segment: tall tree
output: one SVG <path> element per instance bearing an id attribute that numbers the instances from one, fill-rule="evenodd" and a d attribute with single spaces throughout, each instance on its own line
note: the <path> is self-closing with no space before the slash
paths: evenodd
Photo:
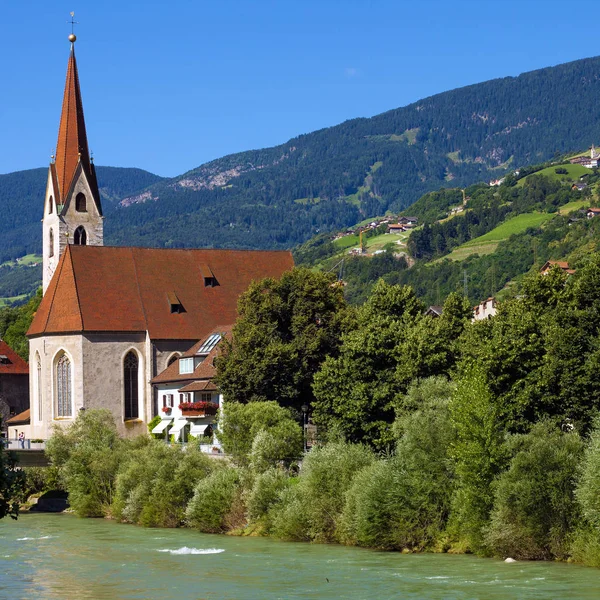
<path id="1" fill-rule="evenodd" d="M 313 401 L 312 383 L 314 375 L 326 357 L 337 353 L 347 313 L 342 288 L 336 284 L 334 276 L 316 272 L 302 267 L 285 273 L 279 280 L 268 278 L 252 284 L 239 300 L 238 307 L 239 316 L 233 330 L 233 340 L 225 346 L 223 354 L 217 363 L 217 381 L 224 395 L 229 401 L 243 402 L 273 400 L 281 405 L 298 409 L 304 404 L 310 405 Z"/>

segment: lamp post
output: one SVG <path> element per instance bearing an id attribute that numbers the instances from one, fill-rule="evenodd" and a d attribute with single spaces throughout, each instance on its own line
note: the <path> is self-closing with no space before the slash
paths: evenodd
<path id="1" fill-rule="evenodd" d="M 301 405 L 301 410 L 303 414 L 303 437 L 304 453 L 307 453 L 307 416 L 309 407 L 305 404 Z"/>

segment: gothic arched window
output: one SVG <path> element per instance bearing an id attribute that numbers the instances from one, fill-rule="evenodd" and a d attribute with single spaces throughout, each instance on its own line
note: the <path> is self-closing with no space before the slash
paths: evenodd
<path id="1" fill-rule="evenodd" d="M 139 361 L 135 351 L 129 351 L 125 357 L 124 362 L 124 391 L 125 413 L 125 419 L 137 419 L 139 415 L 138 398 L 138 379 Z"/>
<path id="2" fill-rule="evenodd" d="M 54 236 L 53 231 L 54 230 L 50 229 L 49 234 L 49 241 L 48 256 L 53 258 L 54 254 Z"/>
<path id="3" fill-rule="evenodd" d="M 167 367 L 171 365 L 178 360 L 180 355 L 176 353 L 175 353 L 168 359 L 167 363 Z"/>
<path id="4" fill-rule="evenodd" d="M 72 383 L 71 364 L 67 354 L 62 354 L 56 365 L 56 378 L 57 400 L 57 417 L 70 417 L 73 415 L 72 400 Z"/>
<path id="5" fill-rule="evenodd" d="M 36 365 L 35 388 L 35 397 L 37 401 L 37 406 L 38 420 L 42 421 L 43 412 L 42 407 L 42 368 L 40 356 L 36 352 Z"/>
<path id="6" fill-rule="evenodd" d="M 77 194 L 75 203 L 76 205 L 75 207 L 77 212 L 87 212 L 87 203 L 86 196 L 82 193 L 81 192 Z"/>
<path id="7" fill-rule="evenodd" d="M 82 226 L 78 226 L 74 233 L 74 244 L 77 245 L 86 245 L 87 243 L 87 234 L 85 228 Z"/>
<path id="8" fill-rule="evenodd" d="M 53 196 L 50 196 L 49 199 L 49 214 L 52 214 L 53 212 L 53 206 L 54 202 L 53 200 Z"/>

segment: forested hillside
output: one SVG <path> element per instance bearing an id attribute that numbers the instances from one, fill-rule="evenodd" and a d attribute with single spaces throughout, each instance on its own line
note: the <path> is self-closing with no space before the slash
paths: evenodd
<path id="1" fill-rule="evenodd" d="M 586 169 L 581 178 L 572 164 L 557 165 L 545 168 L 541 165 L 524 168 L 519 178 L 510 174 L 502 185 L 495 187 L 478 184 L 464 189 L 465 201 L 461 189 L 446 189 L 425 194 L 408 211 L 419 218 L 422 224 L 405 237 L 405 243 L 398 246 L 398 236 L 381 234 L 387 230 L 386 225 L 363 232 L 363 241 L 367 242 L 366 255 L 349 254 L 343 238 L 334 241 L 331 234 L 320 234 L 294 250 L 297 263 L 336 271 L 344 281 L 346 298 L 356 304 L 363 302 L 378 279 L 382 278 L 389 283 L 410 285 L 420 298 L 431 304 L 440 304 L 452 292 L 465 293 L 473 305 L 490 296 L 511 294 L 526 273 L 538 270 L 548 260 L 566 260 L 574 269 L 584 263 L 600 244 L 600 218 L 586 218 L 587 207 L 600 205 L 600 174 L 598 169 Z M 374 253 L 369 249 L 373 234 L 382 250 Z M 453 212 L 459 206 L 462 212 Z"/>
<path id="2" fill-rule="evenodd" d="M 349 226 L 367 217 L 406 207 L 428 191 L 450 186 L 461 187 L 501 176 L 507 169 L 542 161 L 574 149 L 587 147 L 600 139 L 600 122 L 594 118 L 600 87 L 600 58 L 592 58 L 446 92 L 368 119 L 354 119 L 337 126 L 298 137 L 277 147 L 227 156 L 168 181 L 164 181 L 123 202 L 128 208 L 116 212 L 105 224 L 110 243 L 150 245 L 291 248 L 318 232 Z"/>
<path id="3" fill-rule="evenodd" d="M 0 175 L 0 258 L 0 263 L 32 253 L 39 253 L 41 248 L 41 221 L 48 168 L 40 168 Z M 140 169 L 131 168 L 97 167 L 97 172 L 105 213 L 109 213 L 114 202 L 125 196 L 159 181 L 161 177 Z"/>
<path id="4" fill-rule="evenodd" d="M 371 118 L 358 119 L 295 138 L 280 146 L 225 156 L 168 181 L 138 169 L 97 168 L 105 206 L 105 240 L 107 244 L 170 247 L 214 247 L 293 248 L 317 234 L 353 225 L 368 217 L 406 208 L 429 191 L 433 193 L 413 209 L 430 223 L 461 199 L 460 188 L 497 178 L 525 165 L 546 161 L 600 140 L 600 122 L 593 117 L 600 92 L 600 58 L 592 58 L 446 92 Z M 0 176 L 0 263 L 39 250 L 41 233 L 40 216 L 47 169 L 36 169 Z M 442 255 L 468 236 L 489 230 L 513 210 L 501 201 L 493 200 L 473 209 L 466 220 L 425 230 L 414 257 L 431 258 Z M 450 232 L 455 224 L 466 225 L 466 230 Z M 442 187 L 456 188 L 453 192 L 432 192 Z M 442 280 L 442 290 L 449 290 L 449 279 Z M 328 251 L 325 236 L 320 250 Z M 378 270 L 379 275 L 389 272 L 386 267 Z"/>

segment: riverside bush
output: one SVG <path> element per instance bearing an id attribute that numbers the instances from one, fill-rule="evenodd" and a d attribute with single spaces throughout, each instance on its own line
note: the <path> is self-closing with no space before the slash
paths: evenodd
<path id="1" fill-rule="evenodd" d="M 496 485 L 494 505 L 489 526 L 486 531 L 486 543 L 495 554 L 525 559 L 567 558 L 569 551 L 569 535 L 578 521 L 579 510 L 574 495 L 578 461 L 581 457 L 583 445 L 577 432 L 563 433 L 550 422 L 545 421 L 534 425 L 530 433 L 513 435 L 509 440 L 508 447 L 513 456 L 508 470 L 501 474 Z"/>
<path id="2" fill-rule="evenodd" d="M 310 540 L 320 542 L 336 541 L 337 523 L 343 509 L 345 494 L 352 484 L 354 478 L 360 470 L 375 461 L 371 450 L 365 446 L 345 443 L 330 443 L 322 447 L 312 449 L 306 456 L 303 462 L 297 484 L 284 492 L 281 503 L 275 507 L 273 517 L 273 530 L 277 536 L 288 539 Z"/>
<path id="3" fill-rule="evenodd" d="M 196 447 L 190 445 L 184 450 L 178 447 L 171 448 L 166 455 L 167 459 L 159 467 L 153 479 L 151 492 L 140 514 L 140 524 L 145 526 L 160 527 L 178 527 L 183 523 L 187 506 L 194 493 L 194 489 L 199 481 L 210 475 L 213 470 L 214 464 L 210 458 Z"/>
<path id="4" fill-rule="evenodd" d="M 56 426 L 54 432 L 46 447 L 46 453 L 53 465 L 61 470 L 62 477 L 69 494 L 69 502 L 77 515 L 84 517 L 101 517 L 107 514 L 112 503 L 116 476 L 120 464 L 124 458 L 128 442 L 119 438 L 111 412 L 105 408 L 80 412 L 72 425 L 67 429 Z"/>
<path id="5" fill-rule="evenodd" d="M 251 522 L 260 522 L 268 532 L 271 526 L 270 510 L 277 504 L 281 502 L 283 492 L 291 485 L 293 480 L 289 477 L 287 473 L 279 469 L 272 468 L 261 473 L 255 477 L 253 484 L 247 496 L 247 509 L 248 517 Z"/>
<path id="6" fill-rule="evenodd" d="M 173 449 L 161 442 L 149 440 L 146 445 L 136 449 L 129 454 L 127 461 L 123 466 L 116 479 L 115 499 L 112 508 L 112 513 L 115 518 L 134 524 L 139 523 L 141 514 L 151 495 L 153 483 L 161 464 L 169 460 L 169 455 L 173 456 Z"/>
<path id="7" fill-rule="evenodd" d="M 450 448 L 450 455 L 454 462 L 456 482 L 452 506 L 452 529 L 473 551 L 484 550 L 483 529 L 487 525 L 494 500 L 492 488 L 494 480 L 504 468 L 506 461 L 501 412 L 492 395 L 485 377 L 477 368 L 470 367 L 458 382 L 450 403 L 450 417 L 456 434 Z"/>
<path id="8" fill-rule="evenodd" d="M 589 566 L 600 567 L 600 417 L 596 416 L 588 445 L 585 450 L 580 469 L 577 487 L 575 492 L 576 498 L 582 514 L 583 522 L 575 533 L 572 554 L 574 559 Z"/>
<path id="9" fill-rule="evenodd" d="M 453 467 L 448 452 L 454 433 L 450 420 L 447 399 L 452 390 L 447 382 L 425 380 L 422 387 L 436 392 L 431 400 L 421 399 L 420 409 L 402 416 L 397 420 L 394 429 L 403 433 L 397 445 L 396 455 L 388 460 L 381 460 L 363 469 L 356 477 L 347 495 L 343 514 L 340 524 L 339 535 L 345 542 L 363 546 L 390 549 L 422 549 L 431 547 L 443 536 L 450 509 L 453 487 Z"/>
<path id="10" fill-rule="evenodd" d="M 286 420 L 269 429 L 261 429 L 254 438 L 249 456 L 250 466 L 253 471 L 260 473 L 279 466 L 289 467 L 291 463 L 298 460 L 302 453 L 303 435 L 300 426 L 292 420 Z"/>
<path id="11" fill-rule="evenodd" d="M 240 473 L 237 468 L 221 467 L 199 482 L 195 488 L 193 496 L 186 509 L 186 520 L 190 526 L 206 533 L 222 533 L 228 529 L 228 517 L 239 498 Z"/>
<path id="12" fill-rule="evenodd" d="M 184 450 L 180 446 L 172 447 L 158 441 L 152 441 L 133 452 L 117 479 L 116 494 L 113 511 L 115 517 L 125 521 L 146 526 L 179 527 L 183 522 L 187 505 L 199 480 L 209 475 L 213 469 L 213 464 L 210 458 L 200 452 L 197 448 L 190 446 Z"/>
<path id="13" fill-rule="evenodd" d="M 302 431 L 300 427 L 292 417 L 290 412 L 273 401 L 266 402 L 252 402 L 245 404 L 234 402 L 228 402 L 226 411 L 219 412 L 219 438 L 225 451 L 237 465 L 247 466 L 255 438 L 262 430 L 269 431 L 275 427 L 278 433 L 286 438 L 291 447 L 287 450 L 276 440 L 263 436 L 263 448 L 257 446 L 255 454 L 255 460 L 259 460 L 261 467 L 267 462 L 296 458 L 302 442 Z"/>

